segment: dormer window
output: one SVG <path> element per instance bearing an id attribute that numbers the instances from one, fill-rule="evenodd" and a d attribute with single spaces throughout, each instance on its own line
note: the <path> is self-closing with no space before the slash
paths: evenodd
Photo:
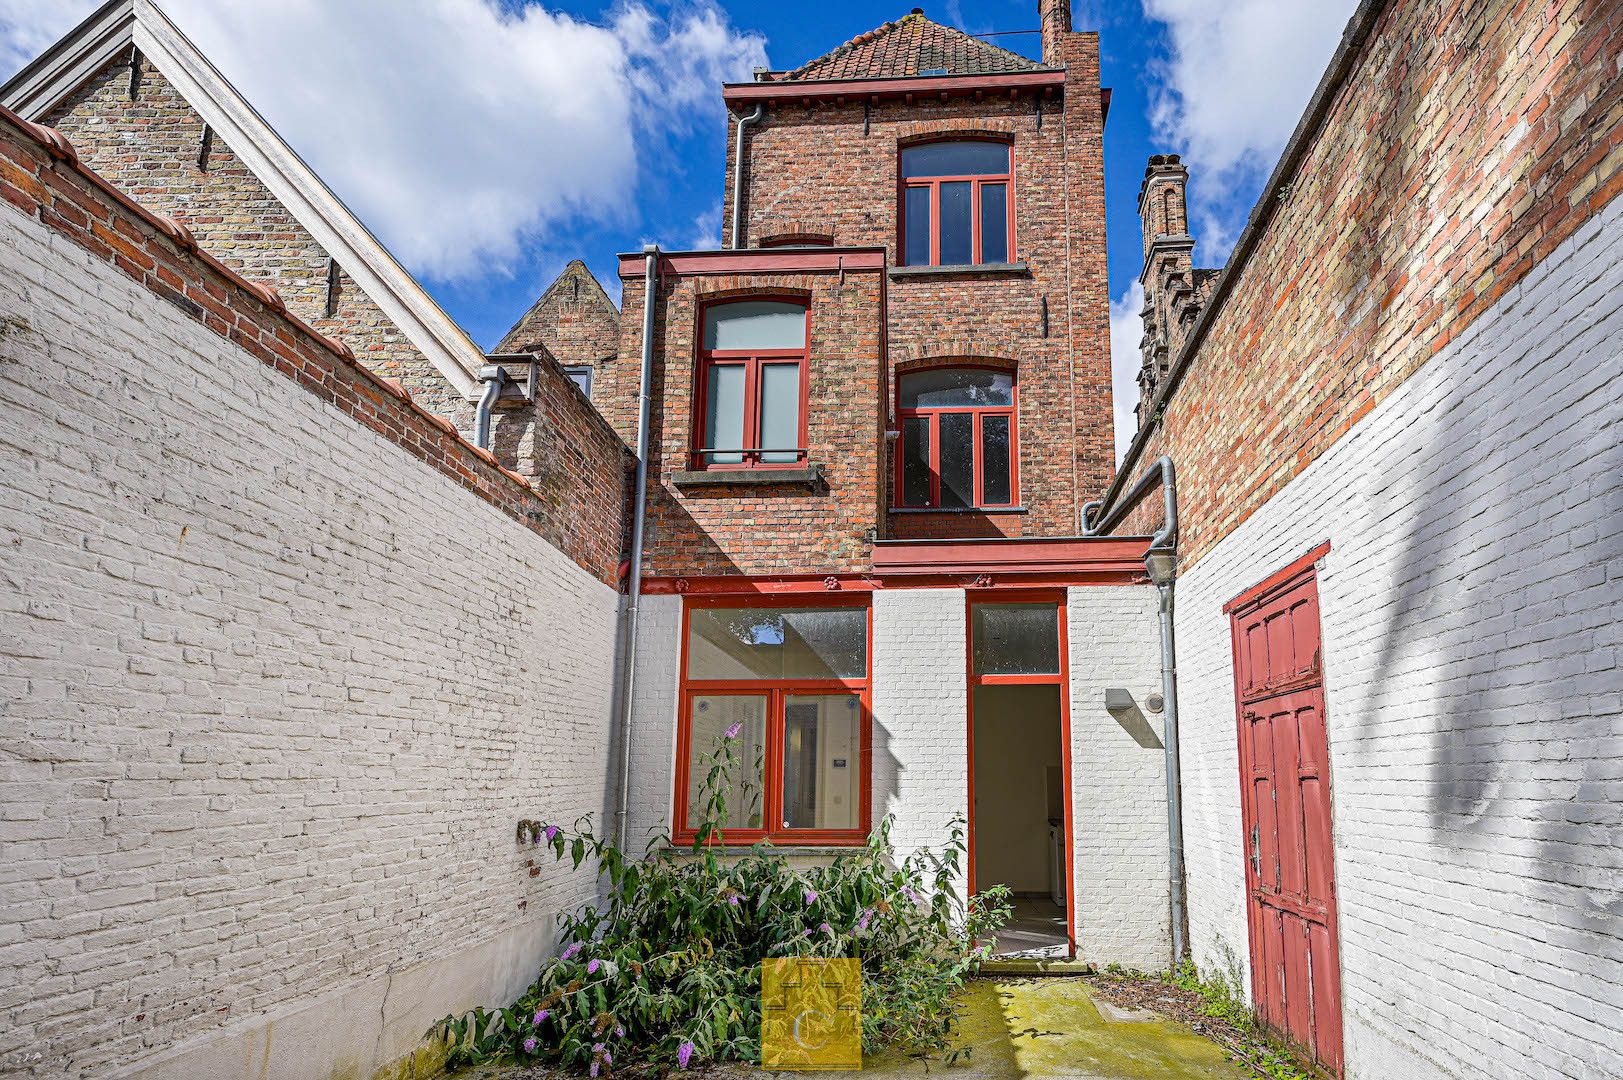
<path id="1" fill-rule="evenodd" d="M 908 147 L 901 152 L 901 255 L 904 266 L 954 266 L 1010 263 L 1013 257 L 1012 151 L 1010 143 L 985 139 L 932 142 Z"/>
<path id="2" fill-rule="evenodd" d="M 693 449 L 694 469 L 793 468 L 805 460 L 807 377 L 808 308 L 803 302 L 753 299 L 708 305 L 703 311 L 698 369 L 696 443 Z"/>

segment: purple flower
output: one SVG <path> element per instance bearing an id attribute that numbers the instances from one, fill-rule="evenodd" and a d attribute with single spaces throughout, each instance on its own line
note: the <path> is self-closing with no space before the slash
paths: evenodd
<path id="1" fill-rule="evenodd" d="M 625 1037 L 625 1030 L 623 1025 L 617 1024 L 615 1030 L 615 1036 L 621 1038 Z"/>
<path id="2" fill-rule="evenodd" d="M 589 1074 L 592 1078 L 598 1077 L 600 1072 L 600 1065 L 598 1061 L 594 1060 L 591 1064 Z"/>
<path id="3" fill-rule="evenodd" d="M 807 889 L 804 893 L 805 902 L 808 906 L 816 902 L 819 894 L 815 890 Z"/>
<path id="4" fill-rule="evenodd" d="M 818 929 L 825 934 L 832 934 L 832 928 L 829 923 L 825 922 L 820 924 Z"/>
<path id="5" fill-rule="evenodd" d="M 803 931 L 803 936 L 808 937 L 812 936 L 813 930 L 809 928 Z"/>
<path id="6" fill-rule="evenodd" d="M 523 1046 L 524 1052 L 533 1054 L 536 1050 L 538 1043 L 534 1037 L 530 1037 L 524 1040 Z"/>
<path id="7" fill-rule="evenodd" d="M 572 959 L 580 952 L 582 947 L 578 942 L 570 945 L 561 956 L 560 959 L 564 961 L 568 961 Z"/>
<path id="8" fill-rule="evenodd" d="M 587 968 L 588 974 L 596 974 L 601 965 L 600 960 L 594 958 L 588 963 Z"/>
<path id="9" fill-rule="evenodd" d="M 545 839 L 549 842 L 553 841 L 559 833 L 558 827 L 551 825 L 547 825 L 544 830 Z"/>
<path id="10" fill-rule="evenodd" d="M 729 896 L 728 900 L 729 904 L 736 907 L 740 905 L 741 901 L 741 896 L 738 894 L 734 894 Z"/>
<path id="11" fill-rule="evenodd" d="M 685 1069 L 687 1068 L 695 1049 L 694 1044 L 690 1041 L 685 1041 L 680 1044 L 678 1055 L 678 1063 L 680 1068 Z"/>
<path id="12" fill-rule="evenodd" d="M 871 909 L 864 909 L 857 922 L 857 928 L 866 932 L 868 928 L 872 912 Z"/>
<path id="13" fill-rule="evenodd" d="M 915 904 L 921 903 L 922 896 L 910 887 L 904 886 L 902 891 L 907 898 Z"/>
<path id="14" fill-rule="evenodd" d="M 729 740 L 737 738 L 741 731 L 742 725 L 741 721 L 733 724 L 728 728 L 724 735 L 725 739 Z"/>
<path id="15" fill-rule="evenodd" d="M 539 1026 L 543 1021 L 547 1019 L 550 1014 L 550 1010 L 546 1009 L 540 1009 L 534 1015 L 532 1022 L 532 1026 Z"/>

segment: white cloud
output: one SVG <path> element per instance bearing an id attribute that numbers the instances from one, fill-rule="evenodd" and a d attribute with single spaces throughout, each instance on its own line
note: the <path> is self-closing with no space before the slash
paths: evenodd
<path id="1" fill-rule="evenodd" d="M 1183 155 L 1191 168 L 1191 198 L 1197 223 L 1206 225 L 1199 261 L 1209 266 L 1226 257 L 1262 180 L 1271 170 L 1324 71 L 1357 0 L 1223 0 L 1142 0 L 1145 16 L 1167 24 L 1169 56 L 1151 67 L 1155 82 L 1150 116 L 1157 138 Z"/>
<path id="2" fill-rule="evenodd" d="M 667 141 L 722 115 L 718 82 L 748 78 L 751 67 L 766 64 L 764 38 L 735 30 L 710 0 L 693 0 L 660 17 L 639 3 L 622 4 L 608 25 L 590 24 L 533 4 L 509 11 L 494 0 L 216 0 L 163 0 L 169 15 L 410 268 L 430 278 L 460 279 L 507 267 L 553 226 L 576 219 L 617 220 L 630 213 L 641 165 Z M 59 36 L 94 7 L 94 0 L 0 0 L 1 60 L 12 69 Z"/>
<path id="3" fill-rule="evenodd" d="M 686 246 L 691 250 L 706 250 L 720 247 L 722 240 L 722 205 L 718 200 L 708 209 L 694 218 L 692 236 Z"/>
<path id="4" fill-rule="evenodd" d="M 1113 387 L 1116 458 L 1119 465 L 1137 432 L 1135 408 L 1139 400 L 1137 376 L 1142 364 L 1140 344 L 1143 334 L 1143 326 L 1140 314 L 1144 304 L 1144 292 L 1141 284 L 1135 281 L 1121 297 L 1110 303 L 1111 362 Z"/>

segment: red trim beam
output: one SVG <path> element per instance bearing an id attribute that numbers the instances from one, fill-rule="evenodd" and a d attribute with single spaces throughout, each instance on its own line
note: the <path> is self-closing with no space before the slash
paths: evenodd
<path id="1" fill-rule="evenodd" d="M 788 248 L 762 248 L 685 252 L 661 252 L 655 269 L 660 276 L 738 275 L 768 273 L 884 271 L 886 264 L 886 250 L 881 247 L 823 248 L 802 249 Z M 619 274 L 622 279 L 641 278 L 645 271 L 645 256 L 640 253 L 622 253 L 619 257 Z"/>
<path id="2" fill-rule="evenodd" d="M 952 574 L 1019 575 L 1041 574 L 1126 576 L 1133 580 L 1145 577 L 1143 559 L 1149 545 L 1148 538 L 1074 537 L 962 540 L 880 541 L 873 546 L 873 573 L 887 577 Z"/>
<path id="3" fill-rule="evenodd" d="M 802 102 L 816 100 L 905 98 L 912 95 L 948 95 L 980 93 L 1063 93 L 1066 73 L 1062 70 L 1035 71 L 951 76 L 921 76 L 884 79 L 848 80 L 794 80 L 724 84 L 723 96 L 727 104 Z"/>

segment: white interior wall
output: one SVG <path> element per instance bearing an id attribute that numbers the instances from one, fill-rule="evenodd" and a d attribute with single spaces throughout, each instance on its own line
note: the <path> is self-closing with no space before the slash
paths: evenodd
<path id="1" fill-rule="evenodd" d="M 977 848 L 975 876 L 978 889 L 1003 883 L 1016 893 L 1050 894 L 1053 875 L 1049 833 L 1049 769 L 1061 764 L 1060 693 L 1055 686 L 981 686 L 974 689 L 975 761 L 972 798 L 975 807 Z"/>

